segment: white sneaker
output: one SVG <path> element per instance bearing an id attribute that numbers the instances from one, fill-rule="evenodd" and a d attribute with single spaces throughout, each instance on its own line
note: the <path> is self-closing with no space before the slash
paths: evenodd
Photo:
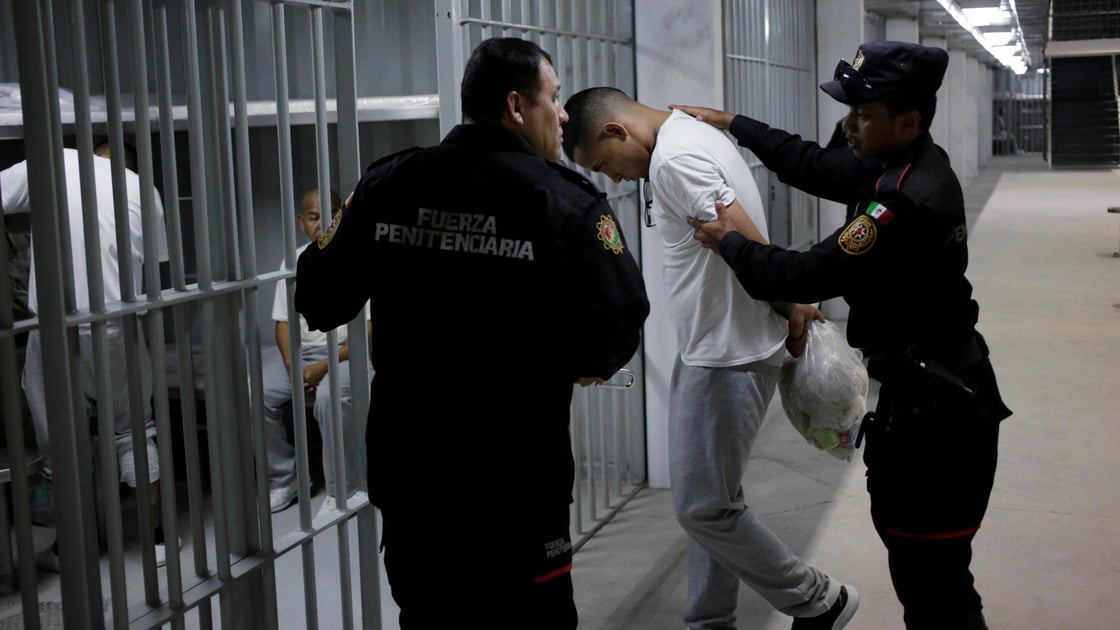
<path id="1" fill-rule="evenodd" d="M 368 494 L 363 491 L 355 491 L 347 498 L 347 505 L 350 510 L 355 510 L 363 506 L 363 504 L 368 503 Z M 333 511 L 340 510 L 337 503 L 336 497 L 330 495 L 326 495 L 317 512 L 315 518 L 317 519 L 325 514 L 328 510 Z"/>
<path id="2" fill-rule="evenodd" d="M 156 539 L 157 541 L 154 546 L 155 563 L 157 567 L 161 567 L 165 565 L 167 561 L 167 547 L 163 539 L 162 531 L 157 530 Z M 176 543 L 176 554 L 181 547 L 181 537 L 177 536 Z"/>
<path id="3" fill-rule="evenodd" d="M 315 516 L 315 520 L 318 520 L 329 512 L 338 510 L 336 499 L 334 496 L 327 494 L 318 509 Z"/>
<path id="4" fill-rule="evenodd" d="M 270 506 L 271 512 L 276 513 L 286 508 L 294 502 L 297 497 L 297 489 L 294 484 L 291 485 L 270 489 Z"/>

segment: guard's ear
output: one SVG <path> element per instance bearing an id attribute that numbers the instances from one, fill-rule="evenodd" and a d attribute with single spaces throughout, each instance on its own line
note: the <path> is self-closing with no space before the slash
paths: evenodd
<path id="1" fill-rule="evenodd" d="M 514 90 L 508 93 L 506 97 L 504 116 L 517 126 L 524 124 L 524 119 L 522 113 L 522 107 L 525 103 L 524 97 L 518 91 Z"/>
<path id="2" fill-rule="evenodd" d="M 916 110 L 912 110 L 905 113 L 900 116 L 901 120 L 902 129 L 906 131 L 910 131 L 912 130 L 920 132 L 921 130 L 921 114 Z"/>

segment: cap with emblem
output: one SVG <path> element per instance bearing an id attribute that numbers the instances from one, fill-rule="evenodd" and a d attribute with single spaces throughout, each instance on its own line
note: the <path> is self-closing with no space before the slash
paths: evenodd
<path id="1" fill-rule="evenodd" d="M 841 103 L 856 105 L 878 101 L 891 94 L 900 94 L 916 97 L 933 96 L 941 85 L 948 63 L 948 54 L 944 49 L 903 42 L 881 40 L 864 43 L 860 46 L 852 63 L 841 60 L 835 69 L 834 80 L 821 84 L 820 88 Z"/>

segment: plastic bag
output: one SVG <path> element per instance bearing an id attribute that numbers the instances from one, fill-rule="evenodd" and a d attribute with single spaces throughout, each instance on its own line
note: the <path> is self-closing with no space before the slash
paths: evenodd
<path id="1" fill-rule="evenodd" d="M 844 461 L 850 461 L 855 451 L 854 443 L 859 429 L 859 422 L 866 410 L 869 379 L 860 352 L 849 346 L 842 332 L 831 322 L 810 324 L 805 351 L 800 358 L 787 358 L 780 371 L 778 386 L 783 408 L 796 430 L 811 444 Z"/>

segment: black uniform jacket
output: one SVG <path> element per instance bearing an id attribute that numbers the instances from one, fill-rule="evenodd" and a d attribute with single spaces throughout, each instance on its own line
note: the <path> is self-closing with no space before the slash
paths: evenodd
<path id="1" fill-rule="evenodd" d="M 374 375 L 367 438 L 371 496 L 376 505 L 446 505 L 460 500 L 478 506 L 517 499 L 526 510 L 570 503 L 574 471 L 568 429 L 573 383 L 578 377 L 609 377 L 634 356 L 649 307 L 642 276 L 603 194 L 577 172 L 541 158 L 521 135 L 494 126 L 460 125 L 435 147 L 410 150 L 384 158 L 370 167 L 331 226 L 299 257 L 295 305 L 312 329 L 329 330 L 351 319 L 370 300 Z"/>
<path id="2" fill-rule="evenodd" d="M 972 338 L 979 311 L 965 274 L 968 259 L 962 189 L 944 154 L 927 133 L 915 140 L 898 160 L 884 168 L 878 162 L 858 160 L 848 147 L 828 149 L 744 116 L 736 116 L 730 129 L 741 145 L 751 149 L 779 179 L 813 195 L 847 204 L 847 223 L 808 251 L 798 252 L 750 241 L 736 232 L 728 235 L 720 242 L 720 251 L 748 292 L 757 299 L 810 303 L 841 296 L 849 303 L 848 339 L 851 345 L 871 354 L 920 344 L 938 347 L 968 343 Z"/>

